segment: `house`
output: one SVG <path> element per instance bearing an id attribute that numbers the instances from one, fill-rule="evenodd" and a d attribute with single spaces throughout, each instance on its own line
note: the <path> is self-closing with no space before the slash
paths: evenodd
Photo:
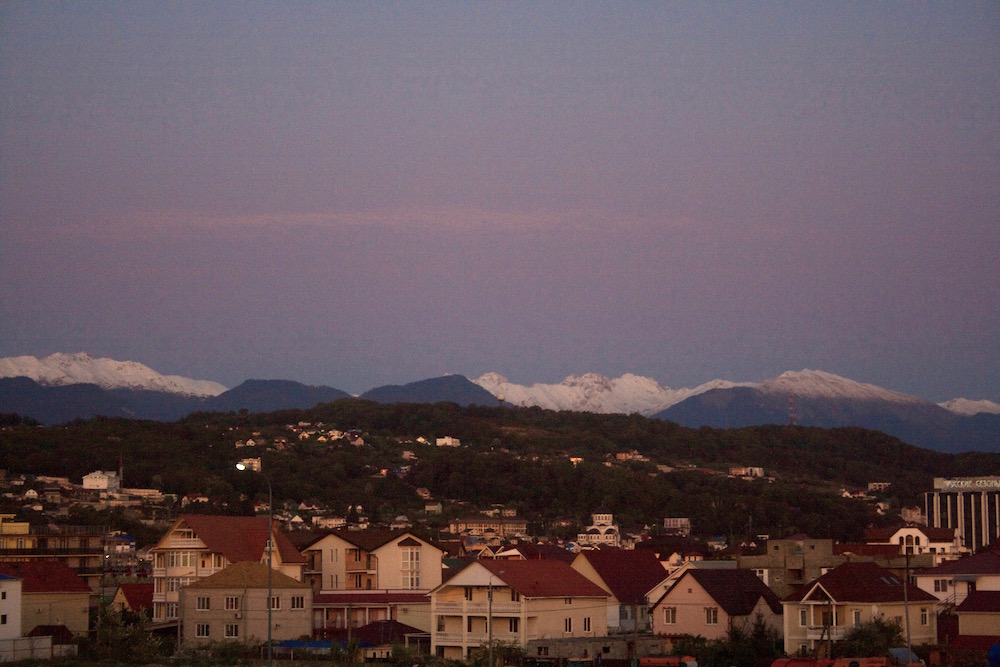
<path id="1" fill-rule="evenodd" d="M 888 544 L 897 545 L 900 554 L 904 555 L 935 554 L 934 565 L 945 560 L 957 558 L 965 551 L 960 545 L 956 528 L 935 528 L 913 523 L 893 528 L 869 528 L 866 532 L 866 542 L 870 544 Z"/>
<path id="2" fill-rule="evenodd" d="M 143 614 L 152 615 L 153 603 L 153 591 L 154 585 L 150 583 L 121 583 L 118 588 L 112 601 L 112 605 L 118 612 L 131 612 L 135 614 Z"/>
<path id="3" fill-rule="evenodd" d="M 517 560 L 530 560 L 549 559 L 562 560 L 570 564 L 575 557 L 574 553 L 555 544 L 541 543 L 535 544 L 525 542 L 503 547 L 492 556 L 496 559 Z"/>
<path id="4" fill-rule="evenodd" d="M 22 633 L 22 581 L 17 577 L 5 574 L 0 574 L 0 641 L 17 639 Z"/>
<path id="5" fill-rule="evenodd" d="M 58 560 L 82 577 L 95 592 L 99 589 L 105 558 L 102 533 L 95 529 L 73 526 L 31 526 L 27 521 L 12 521 L 14 514 L 0 514 L 0 562 L 39 560 Z"/>
<path id="6" fill-rule="evenodd" d="M 298 581 L 302 580 L 306 560 L 276 524 L 270 526 L 267 517 L 184 514 L 175 520 L 167 532 L 150 551 L 153 562 L 153 622 L 162 622 L 177 619 L 181 588 L 198 580 L 210 576 L 235 563 L 247 561 L 254 562 L 268 562 L 268 544 L 275 544 L 270 554 L 274 569 Z"/>
<path id="7" fill-rule="evenodd" d="M 425 593 L 441 583 L 443 549 L 405 529 L 393 530 L 370 530 L 356 531 L 342 529 L 330 532 L 312 541 L 302 551 L 308 562 L 306 579 L 316 591 L 373 590 L 420 591 Z"/>
<path id="8" fill-rule="evenodd" d="M 958 617 L 958 636 L 952 644 L 952 648 L 959 648 L 987 650 L 991 645 L 1000 644 L 1000 590 L 977 590 L 968 594 L 966 598 L 955 610 Z"/>
<path id="9" fill-rule="evenodd" d="M 683 635 L 700 636 L 710 640 L 727 638 L 730 628 L 753 624 L 759 614 L 768 625 L 780 631 L 782 624 L 782 608 L 780 599 L 752 571 L 737 569 L 704 569 L 692 567 L 686 570 L 675 583 L 651 608 L 652 626 L 654 634 L 675 637 Z"/>
<path id="10" fill-rule="evenodd" d="M 431 628 L 430 599 L 425 591 L 330 591 L 313 593 L 313 634 L 327 638 L 335 638 L 370 624 L 387 621 L 396 621 L 416 628 L 423 633 L 429 633 Z"/>
<path id="11" fill-rule="evenodd" d="M 483 515 L 473 515 L 462 518 L 452 519 L 449 523 L 449 532 L 453 534 L 471 535 L 479 537 L 495 537 L 502 539 L 523 535 L 527 533 L 527 521 L 524 519 L 504 517 L 490 517 Z"/>
<path id="12" fill-rule="evenodd" d="M 571 567 L 599 586 L 609 594 L 607 624 L 609 633 L 622 632 L 647 631 L 651 629 L 648 614 L 649 594 L 663 584 L 670 575 L 651 550 L 641 550 L 602 549 L 581 551 L 572 561 Z"/>
<path id="13" fill-rule="evenodd" d="M 261 642 L 268 638 L 269 610 L 271 623 L 271 638 L 278 641 L 311 635 L 312 591 L 308 585 L 280 572 L 270 570 L 264 562 L 239 561 L 214 574 L 191 583 L 183 588 L 180 602 L 183 645 L 197 645 L 221 641 L 238 641 Z M 270 588 L 270 611 L 267 605 Z"/>
<path id="14" fill-rule="evenodd" d="M 989 550 L 965 556 L 957 560 L 945 562 L 933 568 L 917 570 L 913 576 L 919 589 L 931 594 L 940 601 L 942 607 L 950 608 L 961 604 L 971 592 L 980 590 L 995 591 L 1000 590 L 1000 550 Z"/>
<path id="15" fill-rule="evenodd" d="M 28 634 L 37 626 L 64 626 L 73 636 L 83 636 L 88 632 L 91 597 L 93 593 L 89 585 L 63 562 L 56 560 L 33 560 L 18 562 L 0 562 L 0 575 L 19 579 L 21 584 L 20 597 L 20 615 L 23 633 Z"/>
<path id="16" fill-rule="evenodd" d="M 906 583 L 889 570 L 873 562 L 846 562 L 810 582 L 799 591 L 783 599 L 785 650 L 789 655 L 814 652 L 825 649 L 830 642 L 842 639 L 850 628 L 880 617 L 896 621 L 905 628 L 908 614 L 910 642 L 917 645 L 935 643 L 937 639 L 937 627 L 935 610 L 936 598 L 912 584 Z"/>
<path id="17" fill-rule="evenodd" d="M 392 659 L 394 646 L 405 646 L 415 650 L 418 654 L 425 655 L 429 652 L 429 634 L 425 631 L 394 620 L 378 620 L 349 631 L 345 629 L 329 635 L 330 640 L 341 642 L 344 646 L 355 640 L 361 648 L 364 662 L 388 662 Z"/>
<path id="18" fill-rule="evenodd" d="M 96 471 L 82 477 L 82 483 L 83 489 L 88 490 L 95 490 L 107 493 L 119 493 L 120 481 L 117 471 Z"/>
<path id="19" fill-rule="evenodd" d="M 564 637 L 603 636 L 607 634 L 607 592 L 562 561 L 556 560 L 475 560 L 430 592 L 432 621 L 431 650 L 438 658 L 466 660 L 470 652 L 487 642 L 491 636 L 494 641 L 512 643 L 524 648 L 529 640 Z"/>

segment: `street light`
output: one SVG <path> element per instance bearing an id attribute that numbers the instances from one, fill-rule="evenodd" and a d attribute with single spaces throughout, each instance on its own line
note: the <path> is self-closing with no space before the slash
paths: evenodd
<path id="1" fill-rule="evenodd" d="M 268 557 L 267 563 L 268 571 L 267 575 L 268 579 L 268 589 L 266 605 L 267 611 L 267 666 L 271 667 L 272 663 L 272 557 L 273 541 L 272 537 L 273 529 L 273 496 L 271 483 L 268 476 L 258 470 L 251 470 L 263 476 L 268 485 L 268 536 L 266 545 Z M 236 464 L 237 471 L 245 471 L 249 469 L 243 461 Z"/>

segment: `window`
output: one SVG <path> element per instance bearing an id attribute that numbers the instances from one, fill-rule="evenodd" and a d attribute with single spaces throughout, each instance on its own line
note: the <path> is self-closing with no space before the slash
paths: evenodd
<path id="1" fill-rule="evenodd" d="M 934 592 L 947 592 L 949 587 L 949 579 L 935 579 L 934 582 Z"/>
<path id="2" fill-rule="evenodd" d="M 853 625 L 857 626 L 861 624 L 861 610 L 853 610 Z"/>
<path id="3" fill-rule="evenodd" d="M 271 610 L 281 610 L 280 596 L 271 596 Z"/>
<path id="4" fill-rule="evenodd" d="M 511 601 L 514 602 L 520 602 L 521 598 L 521 597 L 520 593 L 512 589 L 511 590 Z"/>
<path id="5" fill-rule="evenodd" d="M 714 625 L 718 624 L 718 607 L 709 607 L 705 609 L 706 625 Z"/>
<path id="6" fill-rule="evenodd" d="M 929 616 L 927 608 L 920 608 L 920 624 L 923 626 L 927 626 L 929 621 Z"/>
<path id="7" fill-rule="evenodd" d="M 234 623 L 227 623 L 225 626 L 225 638 L 239 638 L 239 628 L 238 624 Z"/>
<path id="8" fill-rule="evenodd" d="M 548 656 L 549 654 L 549 648 L 546 646 L 538 646 L 537 650 L 538 656 Z"/>
<path id="9" fill-rule="evenodd" d="M 205 623 L 200 623 L 196 625 L 196 637 L 203 638 L 208 638 L 210 635 L 210 628 L 209 624 Z"/>
<path id="10" fill-rule="evenodd" d="M 464 597 L 466 601 L 471 601 L 473 598 L 473 594 L 472 587 L 468 586 L 464 587 Z"/>
<path id="11" fill-rule="evenodd" d="M 445 632 L 445 617 L 440 614 L 437 618 L 437 632 Z"/>
<path id="12" fill-rule="evenodd" d="M 210 610 L 210 598 L 207 596 L 197 596 L 196 607 L 199 610 Z"/>
<path id="13" fill-rule="evenodd" d="M 2 591 L 1 593 L 0 591 L 0 600 L 6 600 L 7 598 L 7 593 L 6 591 Z"/>
<path id="14" fill-rule="evenodd" d="M 240 609 L 240 598 L 237 596 L 226 596 L 225 601 L 225 609 L 232 611 Z"/>
<path id="15" fill-rule="evenodd" d="M 403 584 L 404 588 L 412 590 L 420 588 L 420 558 L 420 547 L 402 547 L 402 564 Z"/>
<path id="16" fill-rule="evenodd" d="M 166 618 L 178 618 L 178 606 L 176 602 L 167 602 L 165 608 Z"/>
<path id="17" fill-rule="evenodd" d="M 564 598 L 564 603 L 565 605 L 569 605 L 572 604 L 572 598 L 566 597 L 568 598 Z"/>
<path id="18" fill-rule="evenodd" d="M 509 633 L 515 634 L 519 632 L 519 618 L 509 618 Z"/>
<path id="19" fill-rule="evenodd" d="M 677 607 L 665 607 L 664 610 L 664 623 L 668 625 L 672 625 L 677 623 Z"/>
<path id="20" fill-rule="evenodd" d="M 473 618 L 474 617 L 471 616 L 467 617 L 467 627 L 466 632 L 471 633 L 472 633 L 473 629 Z"/>
<path id="21" fill-rule="evenodd" d="M 572 618 L 570 617 L 566 617 L 568 618 L 564 618 L 564 631 L 568 633 L 572 632 Z"/>
<path id="22" fill-rule="evenodd" d="M 591 618 L 586 616 L 583 620 L 583 628 L 584 632 L 590 632 L 591 630 Z"/>
<path id="23" fill-rule="evenodd" d="M 7 623 L 7 614 L 4 614 L 0 615 L 0 625 L 6 625 Z"/>
<path id="24" fill-rule="evenodd" d="M 806 627 L 808 624 L 808 610 L 803 608 L 799 610 L 799 623 L 800 627 Z"/>
<path id="25" fill-rule="evenodd" d="M 291 609 L 304 609 L 304 596 L 292 596 L 291 601 Z"/>

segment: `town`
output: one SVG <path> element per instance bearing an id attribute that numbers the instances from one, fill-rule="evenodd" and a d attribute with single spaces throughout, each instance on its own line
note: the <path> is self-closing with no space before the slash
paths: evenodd
<path id="1" fill-rule="evenodd" d="M 364 430 L 337 430 L 315 421 L 286 424 L 280 437 L 253 430 L 232 442 L 233 473 L 255 479 L 266 493 L 252 502 L 252 515 L 220 514 L 209 495 L 122 486 L 123 470 L 94 470 L 79 479 L 5 471 L 0 481 L 7 506 L 20 505 L 22 512 L 0 514 L 1 655 L 5 660 L 73 655 L 109 613 L 135 621 L 159 652 L 203 651 L 232 644 L 261 659 L 354 649 L 358 661 L 453 661 L 549 664 L 599 660 L 610 663 L 701 652 L 753 629 L 772 640 L 772 656 L 834 657 L 852 630 L 883 621 L 895 625 L 906 642 L 930 664 L 952 664 L 955 655 L 984 650 L 997 641 L 1000 624 L 1000 552 L 998 546 L 999 477 L 937 478 L 924 495 L 924 507 L 907 507 L 856 542 L 797 535 L 755 534 L 735 545 L 722 537 L 699 537 L 691 516 L 667 516 L 638 530 L 620 525 L 612 508 L 593 508 L 589 524 L 537 535 L 515 506 L 495 506 L 441 519 L 445 505 L 426 487 L 414 489 L 424 508 L 416 522 L 401 514 L 386 522 L 372 521 L 360 504 L 339 515 L 315 502 L 275 503 L 266 457 L 287 455 L 304 441 L 355 449 L 366 446 Z M 155 531 L 146 545 L 118 527 L 65 523 L 81 507 L 124 511 Z M 460 437 L 417 438 L 400 454 L 404 464 L 425 456 L 417 452 L 463 448 Z M 882 516 L 893 507 L 878 499 L 892 484 L 873 480 L 862 490 L 842 489 L 842 498 L 871 505 Z M 700 472 L 750 483 L 769 484 L 765 468 L 749 465 Z M 648 456 L 631 449 L 611 456 L 602 466 L 650 464 Z M 585 465 L 582 457 L 570 456 L 569 466 Z"/>

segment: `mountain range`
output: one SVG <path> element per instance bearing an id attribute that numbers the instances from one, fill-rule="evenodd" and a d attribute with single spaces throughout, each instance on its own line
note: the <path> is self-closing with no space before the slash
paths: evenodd
<path id="1" fill-rule="evenodd" d="M 834 427 L 853 426 L 883 431 L 914 445 L 940 451 L 1000 451 L 1000 404 L 992 401 L 956 399 L 938 405 L 924 399 L 816 370 L 801 370 L 756 383 L 715 380 L 693 388 L 671 389 L 649 378 L 628 374 L 613 379 L 592 373 L 567 377 L 561 384 L 518 385 L 493 372 L 471 379 L 453 374 L 407 384 L 376 387 L 358 397 L 379 402 L 454 402 L 460 404 L 535 406 L 547 409 L 607 413 L 636 413 L 693 427 L 733 428 L 768 423 L 795 423 L 806 426 Z M 307 407 L 351 396 L 342 390 L 283 380 L 249 380 L 232 389 L 210 381 L 163 375 L 139 363 L 96 358 L 82 354 L 55 354 L 40 359 L 25 356 L 0 359 L 0 413 L 14 413 L 51 424 L 100 415 L 171 421 L 195 412 L 268 411 Z"/>

